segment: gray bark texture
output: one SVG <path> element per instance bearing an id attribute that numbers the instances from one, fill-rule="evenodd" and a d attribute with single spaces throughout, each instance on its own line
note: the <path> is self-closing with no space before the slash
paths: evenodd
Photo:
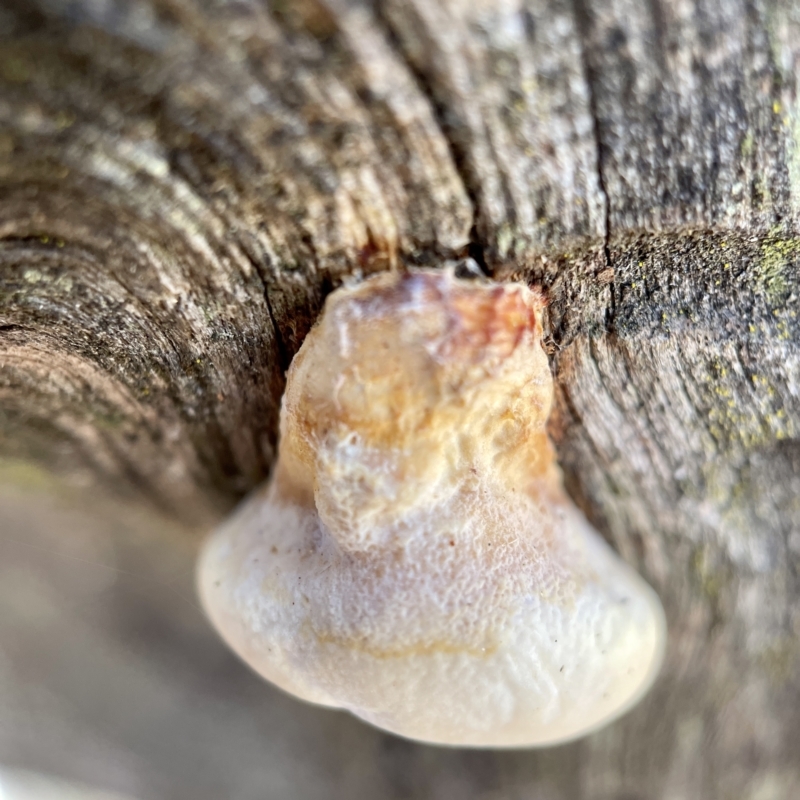
<path id="1" fill-rule="evenodd" d="M 373 754 L 383 797 L 538 798 L 545 800 L 788 800 L 800 794 L 800 262 L 800 3 L 783 0 L 0 0 L 0 450 L 9 484 L 33 462 L 113 503 L 192 530 L 207 529 L 268 474 L 277 446 L 277 417 L 286 368 L 331 290 L 345 278 L 408 265 L 439 266 L 471 257 L 489 276 L 541 286 L 547 296 L 546 342 L 558 389 L 551 429 L 570 492 L 606 537 L 657 589 L 666 607 L 671 638 L 663 675 L 650 695 L 622 721 L 578 743 L 540 752 L 460 753 L 396 741 L 339 715 L 296 707 L 328 735 L 309 739 L 305 764 L 326 763 L 329 797 L 361 797 L 347 768 L 330 768 L 328 746 L 346 760 L 337 736 Z M 162 797 L 307 797 L 290 780 L 285 791 L 161 787 Z M 291 715 L 294 702 L 280 698 L 281 714 Z M 16 733 L 0 739 L 13 754 Z"/>

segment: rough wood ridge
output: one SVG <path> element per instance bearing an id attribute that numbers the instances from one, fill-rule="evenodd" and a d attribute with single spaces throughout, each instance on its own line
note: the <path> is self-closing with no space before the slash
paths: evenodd
<path id="1" fill-rule="evenodd" d="M 267 474 L 274 455 L 283 373 L 330 291 L 346 277 L 409 264 L 433 266 L 470 257 L 491 276 L 539 284 L 549 296 L 548 347 L 558 386 L 558 410 L 551 426 L 572 494 L 614 545 L 659 591 L 667 607 L 672 639 L 664 678 L 641 708 L 610 730 L 564 750 L 564 770 L 546 775 L 547 798 L 789 798 L 800 783 L 800 440 L 800 295 L 800 111 L 796 94 L 800 52 L 800 6 L 791 0 L 347 0 L 111 0 L 0 0 L 0 453 L 14 462 L 33 459 L 69 477 L 77 474 L 193 524 L 213 521 Z"/>

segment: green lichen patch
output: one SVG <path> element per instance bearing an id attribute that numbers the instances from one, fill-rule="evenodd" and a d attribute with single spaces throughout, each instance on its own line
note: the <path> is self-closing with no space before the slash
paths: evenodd
<path id="1" fill-rule="evenodd" d="M 760 258 L 755 265 L 751 273 L 753 290 L 763 295 L 771 307 L 775 307 L 781 304 L 791 292 L 791 273 L 796 273 L 800 256 L 800 238 L 794 237 L 790 238 L 772 237 L 762 241 L 760 248 Z"/>
<path id="2" fill-rule="evenodd" d="M 732 577 L 730 573 L 730 567 L 720 563 L 719 554 L 715 549 L 707 544 L 703 544 L 695 549 L 691 562 L 692 573 L 700 588 L 701 593 L 708 601 L 712 608 L 716 608 L 720 605 L 723 594 L 730 585 Z"/>

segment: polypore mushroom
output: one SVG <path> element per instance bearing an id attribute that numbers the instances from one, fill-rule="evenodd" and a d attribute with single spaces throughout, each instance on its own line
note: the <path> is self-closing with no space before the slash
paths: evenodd
<path id="1" fill-rule="evenodd" d="M 658 596 L 602 540 L 566 495 L 545 426 L 553 398 L 553 382 L 541 341 L 541 298 L 524 286 L 461 281 L 448 270 L 382 274 L 333 293 L 291 365 L 282 407 L 280 456 L 271 482 L 248 500 L 208 542 L 200 559 L 199 582 L 203 605 L 223 637 L 258 672 L 283 689 L 310 702 L 347 709 L 364 720 L 404 736 L 429 742 L 475 746 L 544 745 L 578 737 L 618 717 L 646 692 L 660 667 L 666 627 Z"/>

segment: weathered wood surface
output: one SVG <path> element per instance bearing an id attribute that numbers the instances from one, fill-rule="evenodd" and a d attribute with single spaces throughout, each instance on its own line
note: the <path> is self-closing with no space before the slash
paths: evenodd
<path id="1" fill-rule="evenodd" d="M 0 450 L 9 460 L 42 462 L 57 473 L 193 525 L 207 526 L 266 475 L 273 457 L 283 372 L 330 291 L 346 277 L 407 264 L 437 265 L 471 256 L 489 275 L 538 283 L 550 296 L 548 345 L 559 388 L 552 428 L 572 493 L 611 541 L 658 588 L 668 612 L 672 640 L 663 677 L 650 697 L 622 722 L 582 742 L 548 753 L 486 755 L 500 782 L 459 796 L 574 798 L 791 798 L 800 786 L 800 440 L 800 235 L 800 110 L 796 93 L 800 54 L 800 4 L 787 0 L 308 0 L 261 2 L 0 0 Z M 434 750 L 412 769 L 460 763 Z M 509 767 L 524 764 L 525 782 Z"/>

